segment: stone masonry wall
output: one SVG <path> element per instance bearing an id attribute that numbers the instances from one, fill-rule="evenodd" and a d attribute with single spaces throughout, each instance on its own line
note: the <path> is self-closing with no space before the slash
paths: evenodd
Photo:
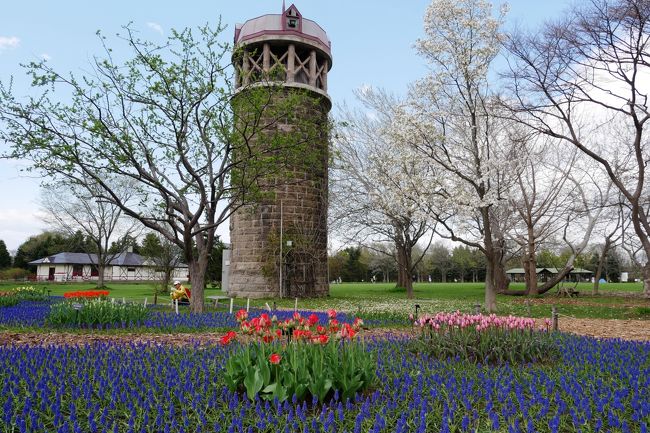
<path id="1" fill-rule="evenodd" d="M 296 167 L 289 179 L 282 180 L 269 187 L 275 193 L 275 197 L 262 203 L 241 208 L 230 217 L 230 237 L 231 247 L 229 293 L 241 297 L 261 298 L 280 296 L 280 284 L 279 266 L 280 260 L 280 222 L 282 201 L 282 222 L 284 234 L 282 258 L 286 297 L 324 296 L 329 293 L 327 262 L 327 198 L 328 134 L 324 130 L 320 138 L 314 141 L 312 146 L 319 162 L 306 164 L 302 167 Z M 321 124 L 326 125 L 329 102 L 324 100 L 318 109 L 295 107 Z M 285 246 L 288 239 L 294 244 L 290 247 Z"/>

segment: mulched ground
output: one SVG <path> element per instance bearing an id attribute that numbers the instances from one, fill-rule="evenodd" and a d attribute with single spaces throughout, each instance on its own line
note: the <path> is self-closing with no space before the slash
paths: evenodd
<path id="1" fill-rule="evenodd" d="M 199 346 L 219 344 L 222 333 L 137 334 L 87 334 L 52 332 L 30 332 L 0 331 L 0 345 L 58 346 L 66 344 L 81 345 L 108 342 L 127 344 L 144 344 L 186 346 L 199 345 Z M 619 338 L 627 340 L 644 341 L 650 341 L 650 321 L 637 320 L 578 319 L 566 317 L 559 317 L 559 331 L 600 338 Z M 390 334 L 407 335 L 416 335 L 412 331 L 401 329 L 396 330 L 384 329 L 371 329 L 364 332 L 366 338 L 383 337 Z"/>

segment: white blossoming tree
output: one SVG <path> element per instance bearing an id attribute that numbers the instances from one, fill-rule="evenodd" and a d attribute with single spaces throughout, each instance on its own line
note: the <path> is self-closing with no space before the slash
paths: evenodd
<path id="1" fill-rule="evenodd" d="M 431 241 L 433 232 L 427 218 L 423 216 L 411 192 L 414 188 L 420 190 L 428 180 L 430 167 L 416 158 L 410 150 L 399 152 L 400 147 L 391 140 L 392 120 L 395 107 L 400 105 L 395 98 L 380 91 L 364 90 L 356 94 L 368 112 L 345 110 L 334 136 L 334 157 L 331 169 L 331 208 L 330 217 L 334 229 L 347 240 L 361 242 L 370 248 L 378 242 L 391 242 L 395 249 L 378 249 L 377 252 L 387 252 L 395 257 L 398 273 L 397 286 L 405 289 L 409 298 L 413 297 L 412 275 Z M 428 242 L 418 254 L 413 254 L 414 248 L 420 240 Z"/>
<path id="2" fill-rule="evenodd" d="M 520 158 L 516 144 L 506 139 L 501 132 L 504 126 L 493 114 L 492 100 L 487 81 L 490 65 L 499 51 L 501 37 L 499 30 L 506 9 L 496 19 L 492 14 L 492 5 L 484 0 L 433 0 L 426 12 L 424 26 L 426 37 L 417 42 L 417 50 L 429 63 L 431 70 L 428 76 L 413 85 L 410 102 L 397 109 L 393 132 L 394 141 L 410 149 L 415 158 L 428 162 L 431 177 L 429 184 L 420 189 L 411 189 L 422 209 L 437 225 L 437 231 L 441 236 L 480 250 L 486 257 L 485 308 L 489 311 L 496 311 L 496 293 L 507 288 L 505 269 L 505 228 L 510 219 L 505 193 L 513 180 L 510 174 Z"/>

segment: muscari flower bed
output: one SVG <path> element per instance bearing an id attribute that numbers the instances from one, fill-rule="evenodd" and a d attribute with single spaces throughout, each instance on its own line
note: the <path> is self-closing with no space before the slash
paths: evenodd
<path id="1" fill-rule="evenodd" d="M 238 326 L 238 323 L 233 315 L 225 311 L 196 314 L 187 313 L 177 314 L 168 309 L 163 310 L 161 306 L 149 306 L 148 314 L 142 321 L 132 322 L 117 322 L 94 326 L 94 329 L 137 329 L 137 328 L 167 332 L 195 331 L 199 330 L 232 328 Z M 0 326 L 17 327 L 45 327 L 52 305 L 63 301 L 63 297 L 51 297 L 49 301 L 40 302 L 22 301 L 12 306 L 0 308 Z M 278 310 L 271 313 L 281 321 L 292 317 L 293 311 Z M 323 312 L 300 311 L 303 315 L 316 314 L 322 322 L 327 322 L 327 314 Z M 348 323 L 350 320 L 345 313 L 339 313 L 339 321 Z M 71 328 L 90 327 L 84 324 L 80 325 L 75 324 L 67 327 Z M 383 324 L 379 321 L 371 321 L 370 325 L 378 326 Z M 252 309 L 251 313 L 261 311 Z"/>
<path id="2" fill-rule="evenodd" d="M 402 337 L 366 341 L 366 350 L 376 351 L 378 383 L 375 389 L 345 400 L 336 394 L 326 402 L 287 400 L 283 402 L 250 399 L 244 394 L 231 391 L 223 380 L 225 362 L 239 346 L 186 347 L 103 344 L 80 347 L 0 347 L 0 432 L 347 432 L 351 433 L 370 432 L 646 432 L 650 422 L 650 344 L 559 335 L 556 344 L 561 348 L 561 359 L 554 365 L 481 365 L 453 359 L 438 359 L 404 350 L 406 342 Z"/>

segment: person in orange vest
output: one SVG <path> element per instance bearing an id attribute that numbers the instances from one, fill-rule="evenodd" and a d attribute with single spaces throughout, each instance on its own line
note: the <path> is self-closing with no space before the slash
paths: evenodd
<path id="1" fill-rule="evenodd" d="M 172 289 L 170 293 L 172 300 L 177 300 L 180 302 L 189 302 L 190 295 L 190 290 L 183 286 L 179 281 L 175 281 Z"/>

